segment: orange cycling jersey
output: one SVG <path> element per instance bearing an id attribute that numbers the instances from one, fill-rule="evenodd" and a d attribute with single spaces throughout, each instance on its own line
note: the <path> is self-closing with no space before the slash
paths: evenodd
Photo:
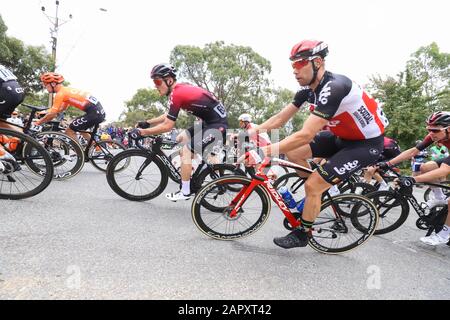
<path id="1" fill-rule="evenodd" d="M 62 87 L 57 93 L 54 98 L 53 105 L 49 112 L 54 113 L 59 113 L 64 111 L 70 106 L 75 107 L 85 112 L 87 106 L 91 105 L 95 105 L 98 103 L 97 99 L 88 92 L 72 88 L 66 87 Z"/>

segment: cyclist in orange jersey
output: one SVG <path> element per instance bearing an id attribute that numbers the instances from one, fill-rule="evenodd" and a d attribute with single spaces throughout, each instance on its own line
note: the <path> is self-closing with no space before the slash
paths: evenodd
<path id="1" fill-rule="evenodd" d="M 66 130 L 66 134 L 77 140 L 76 132 L 86 130 L 97 124 L 99 124 L 105 120 L 105 113 L 99 101 L 88 92 L 63 86 L 64 77 L 58 73 L 48 72 L 41 75 L 41 81 L 50 94 L 56 93 L 54 99 L 53 106 L 49 109 L 47 114 L 43 118 L 36 121 L 35 125 L 40 125 L 53 119 L 60 113 L 64 111 L 70 106 L 77 108 L 85 112 L 85 114 L 72 121 L 72 122 Z M 81 133 L 86 140 L 90 140 L 90 135 L 86 133 Z"/>

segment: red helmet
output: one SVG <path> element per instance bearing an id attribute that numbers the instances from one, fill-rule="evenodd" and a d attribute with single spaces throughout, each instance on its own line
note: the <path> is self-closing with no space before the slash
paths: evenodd
<path id="1" fill-rule="evenodd" d="M 441 126 L 446 127 L 450 126 L 450 112 L 442 111 L 438 111 L 440 112 L 436 112 L 429 116 L 426 121 L 427 125 L 436 126 Z"/>
<path id="2" fill-rule="evenodd" d="M 52 72 L 47 72 L 43 74 L 42 74 L 40 78 L 43 83 L 46 84 L 51 83 L 55 83 L 59 84 L 64 82 L 64 78 L 62 75 Z"/>
<path id="3" fill-rule="evenodd" d="M 304 59 L 312 60 L 312 58 L 319 56 L 323 58 L 328 54 L 328 45 L 322 41 L 310 40 L 303 40 L 295 45 L 292 49 L 290 55 L 290 60 L 292 61 Z"/>

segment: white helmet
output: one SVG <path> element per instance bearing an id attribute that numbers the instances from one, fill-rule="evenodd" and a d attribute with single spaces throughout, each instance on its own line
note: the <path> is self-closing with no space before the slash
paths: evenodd
<path id="1" fill-rule="evenodd" d="M 252 116 L 249 114 L 243 113 L 245 114 L 241 114 L 238 119 L 240 121 L 248 122 L 252 122 Z"/>

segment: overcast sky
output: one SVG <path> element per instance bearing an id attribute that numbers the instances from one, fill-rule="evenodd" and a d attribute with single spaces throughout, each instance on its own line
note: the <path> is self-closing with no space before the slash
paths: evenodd
<path id="1" fill-rule="evenodd" d="M 292 46 L 303 39 L 318 39 L 329 43 L 330 54 L 327 59 L 327 70 L 344 74 L 364 86 L 371 74 L 395 75 L 403 69 L 410 55 L 420 47 L 436 41 L 442 51 L 450 52 L 450 27 L 449 18 L 450 0 L 379 0 L 375 1 L 357 0 L 323 0 L 319 1 L 287 0 L 268 1 L 242 0 L 159 0 L 130 0 L 124 1 L 88 0 L 60 0 L 59 19 L 68 19 L 69 14 L 73 14 L 73 19 L 61 26 L 58 36 L 57 61 L 58 71 L 63 74 L 73 87 L 89 91 L 101 101 L 107 113 L 107 121 L 116 120 L 124 108 L 124 101 L 129 100 L 138 89 L 151 86 L 149 71 L 153 65 L 169 60 L 170 51 L 177 45 L 190 45 L 203 46 L 207 43 L 222 40 L 229 44 L 249 46 L 272 63 L 272 72 L 270 76 L 276 87 L 283 87 L 295 91 L 298 86 L 293 76 L 288 57 Z M 18 38 L 29 45 L 44 45 L 50 50 L 50 23 L 41 10 L 41 6 L 45 6 L 47 15 L 55 16 L 55 0 L 0 0 L 0 13 L 8 28 L 7 35 Z M 107 9 L 106 13 L 99 8 Z"/>

